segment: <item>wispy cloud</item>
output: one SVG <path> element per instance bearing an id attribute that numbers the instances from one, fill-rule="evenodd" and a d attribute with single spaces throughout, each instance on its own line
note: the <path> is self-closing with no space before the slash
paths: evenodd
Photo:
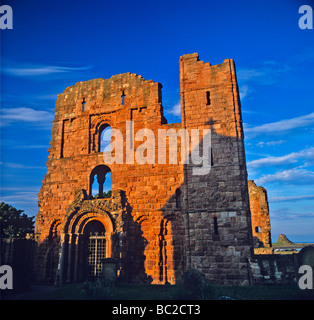
<path id="1" fill-rule="evenodd" d="M 2 202 L 8 203 L 8 204 L 12 205 L 17 208 L 25 211 L 24 213 L 28 215 L 29 216 L 33 216 L 37 214 L 38 210 L 37 204 L 38 200 L 38 196 L 37 195 L 39 191 L 39 188 L 35 190 L 31 190 L 34 188 L 27 188 L 27 190 L 14 190 L 9 192 L 4 195 L 1 195 L 0 200 Z"/>
<path id="2" fill-rule="evenodd" d="M 260 134 L 279 133 L 284 133 L 290 130 L 303 127 L 306 127 L 314 124 L 314 112 L 309 114 L 297 117 L 290 119 L 286 119 L 271 123 L 269 123 L 253 127 L 249 127 L 247 124 L 244 128 L 247 138 L 251 138 L 255 136 Z"/>
<path id="3" fill-rule="evenodd" d="M 272 210 L 271 213 L 271 219 L 276 220 L 285 220 L 283 221 L 292 220 L 314 219 L 314 212 L 301 212 L 295 211 L 290 208 L 286 207 L 281 207 L 283 208 L 277 208 Z"/>
<path id="4" fill-rule="evenodd" d="M 269 201 L 272 202 L 289 202 L 289 201 L 293 202 L 303 200 L 310 200 L 314 199 L 314 195 L 303 195 L 301 196 L 289 196 L 273 197 L 269 198 Z"/>
<path id="5" fill-rule="evenodd" d="M 314 147 L 310 147 L 310 148 L 305 149 L 298 152 L 294 152 L 283 156 L 278 157 L 272 156 L 259 159 L 248 162 L 248 167 L 255 168 L 266 166 L 269 166 L 284 165 L 298 162 L 300 159 L 305 161 L 305 165 L 312 165 L 314 162 Z"/>
<path id="6" fill-rule="evenodd" d="M 246 84 L 254 82 L 260 85 L 270 85 L 276 82 L 279 77 L 284 73 L 290 70 L 290 67 L 287 65 L 283 65 L 275 61 L 263 61 L 260 66 L 252 67 L 243 67 L 238 69 L 237 73 L 238 79 L 241 83 Z"/>
<path id="7" fill-rule="evenodd" d="M 314 172 L 301 168 L 297 167 L 299 168 L 295 168 L 287 170 L 282 170 L 272 174 L 263 175 L 263 176 L 255 180 L 256 183 L 260 185 L 264 185 L 267 183 L 272 183 L 276 182 L 280 183 L 285 182 L 290 183 L 288 184 L 299 185 L 314 184 Z"/>
<path id="8" fill-rule="evenodd" d="M 5 167 L 16 169 L 46 169 L 46 167 L 45 166 L 41 166 L 27 165 L 18 163 L 4 162 L 5 163 L 0 163 L 0 165 L 1 165 Z"/>
<path id="9" fill-rule="evenodd" d="M 1 187 L 0 190 L 1 198 L 0 202 L 1 201 L 11 204 L 13 203 L 20 204 L 30 204 L 32 205 L 37 203 L 38 199 L 37 195 L 41 187 L 37 186 L 28 186 L 26 187 Z"/>
<path id="10" fill-rule="evenodd" d="M 23 64 L 18 67 L 10 67 L 8 66 L 3 68 L 2 71 L 4 73 L 12 76 L 23 77 L 34 77 L 48 75 L 65 73 L 74 72 L 78 72 L 90 70 L 93 67 L 89 65 L 80 67 L 69 67 L 61 66 L 45 65 Z"/>
<path id="11" fill-rule="evenodd" d="M 181 115 L 181 106 L 180 101 L 176 103 L 171 109 L 166 112 L 169 114 L 171 114 L 175 116 L 180 117 Z"/>
<path id="12" fill-rule="evenodd" d="M 243 85 L 241 86 L 240 86 L 239 90 L 241 100 L 242 99 L 243 99 L 248 95 L 250 90 L 249 89 L 248 85 Z"/>
<path id="13" fill-rule="evenodd" d="M 310 50 L 302 53 L 291 58 L 284 62 L 278 61 L 269 60 L 263 61 L 256 65 L 252 66 L 247 66 L 239 67 L 237 71 L 237 77 L 239 82 L 240 88 L 240 95 L 241 99 L 245 98 L 255 91 L 256 87 L 279 84 L 281 79 L 288 74 L 300 67 L 300 64 L 303 64 L 309 61 L 313 60 L 313 52 Z"/>
<path id="14" fill-rule="evenodd" d="M 10 124 L 14 122 L 18 122 L 37 123 L 42 124 L 43 121 L 46 124 L 50 124 L 53 119 L 53 113 L 43 110 L 37 110 L 30 108 L 25 107 L 21 107 L 19 108 L 3 108 L 1 111 L 1 126 L 9 125 Z M 50 130 L 50 126 L 48 126 L 49 128 Z"/>
<path id="15" fill-rule="evenodd" d="M 14 147 L 14 148 L 19 149 L 48 149 L 49 147 L 49 145 L 36 145 L 32 144 L 28 145 L 26 144 L 24 145 L 19 145 Z"/>
<path id="16" fill-rule="evenodd" d="M 266 142 L 262 141 L 257 144 L 257 146 L 262 147 L 269 146 L 273 146 L 285 143 L 287 141 L 283 140 L 279 140 L 275 141 L 268 141 Z"/>

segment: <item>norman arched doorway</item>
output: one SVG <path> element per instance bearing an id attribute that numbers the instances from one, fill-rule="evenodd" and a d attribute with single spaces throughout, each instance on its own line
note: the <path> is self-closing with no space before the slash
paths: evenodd
<path id="1" fill-rule="evenodd" d="M 73 211 L 69 211 L 63 224 L 61 232 L 61 247 L 58 271 L 58 281 L 62 283 L 66 282 L 81 281 L 101 276 L 102 272 L 102 260 L 106 258 L 111 258 L 114 252 L 118 253 L 118 248 L 113 248 L 113 239 L 115 231 L 115 226 L 114 221 L 110 213 L 100 208 L 95 202 L 83 201 L 80 206 L 80 210 L 76 207 Z"/>

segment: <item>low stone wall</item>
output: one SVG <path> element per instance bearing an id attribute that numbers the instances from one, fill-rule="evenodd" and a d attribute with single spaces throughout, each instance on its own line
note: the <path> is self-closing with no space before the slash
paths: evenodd
<path id="1" fill-rule="evenodd" d="M 295 285 L 300 277 L 299 270 L 300 266 L 304 265 L 308 265 L 314 269 L 314 246 L 310 245 L 301 249 L 299 253 L 285 254 L 263 254 L 260 251 L 258 255 L 255 250 L 255 255 L 249 261 L 251 273 L 251 285 Z"/>
<path id="2" fill-rule="evenodd" d="M 256 255 L 251 259 L 249 261 L 251 269 L 252 277 L 252 285 L 293 285 L 296 283 L 298 275 L 299 263 L 297 258 L 297 254 L 282 255 L 266 254 L 261 255 Z"/>
<path id="3" fill-rule="evenodd" d="M 273 254 L 274 252 L 274 248 L 272 247 L 267 247 L 265 248 L 254 248 L 254 253 L 255 255 L 264 254 L 262 255 L 267 254 Z"/>

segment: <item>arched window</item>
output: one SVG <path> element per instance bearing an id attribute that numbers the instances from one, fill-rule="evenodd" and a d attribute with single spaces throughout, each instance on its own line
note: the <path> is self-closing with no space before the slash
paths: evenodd
<path id="1" fill-rule="evenodd" d="M 111 133 L 111 128 L 109 125 L 105 124 L 106 125 L 102 125 L 99 131 L 99 148 L 98 152 L 110 151 Z"/>
<path id="2" fill-rule="evenodd" d="M 112 184 L 110 168 L 104 165 L 99 165 L 92 170 L 90 177 L 90 196 L 94 197 L 95 198 L 106 198 L 111 197 Z"/>

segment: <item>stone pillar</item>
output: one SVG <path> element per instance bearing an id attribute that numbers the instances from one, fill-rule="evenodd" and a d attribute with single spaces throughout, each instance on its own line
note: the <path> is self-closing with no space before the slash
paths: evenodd
<path id="1" fill-rule="evenodd" d="M 64 280 L 64 270 L 65 252 L 65 248 L 67 244 L 68 240 L 68 235 L 66 234 L 61 234 L 60 237 L 60 241 L 59 258 L 56 275 L 55 283 L 56 285 L 60 285 L 63 284 Z"/>

